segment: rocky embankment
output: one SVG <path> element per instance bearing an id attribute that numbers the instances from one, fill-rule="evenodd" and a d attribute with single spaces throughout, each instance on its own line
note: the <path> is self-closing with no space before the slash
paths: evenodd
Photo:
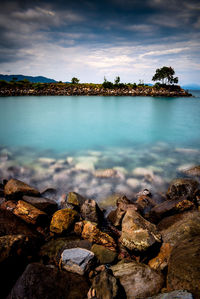
<path id="1" fill-rule="evenodd" d="M 14 96 L 33 95 L 37 96 L 48 95 L 57 95 L 74 96 L 78 95 L 87 96 L 154 96 L 177 97 L 188 97 L 193 96 L 179 86 L 170 86 L 155 88 L 157 87 L 146 86 L 142 86 L 132 87 L 128 85 L 118 88 L 116 87 L 111 89 L 107 88 L 104 88 L 100 85 L 78 84 L 48 84 L 42 83 L 39 87 L 27 86 L 23 86 L 19 87 L 14 85 L 12 86 L 0 87 L 0 96 Z"/>
<path id="2" fill-rule="evenodd" d="M 50 189 L 41 193 L 33 187 L 15 179 L 3 180 L 0 186 L 0 251 L 1 298 L 15 299 L 20 298 L 34 299 L 45 298 L 51 299 L 68 298 L 72 299 L 91 298 L 101 299 L 124 298 L 152 298 L 156 299 L 171 298 L 200 298 L 200 286 L 199 282 L 200 272 L 199 262 L 200 254 L 200 194 L 199 183 L 193 179 L 188 178 L 182 179 L 172 180 L 164 199 L 160 204 L 156 204 L 153 195 L 146 189 L 137 194 L 137 198 L 129 199 L 125 196 L 118 196 L 116 202 L 116 208 L 108 213 L 100 208 L 94 200 L 85 198 L 74 192 L 69 192 L 67 196 L 63 196 L 59 207 L 54 200 Z"/>

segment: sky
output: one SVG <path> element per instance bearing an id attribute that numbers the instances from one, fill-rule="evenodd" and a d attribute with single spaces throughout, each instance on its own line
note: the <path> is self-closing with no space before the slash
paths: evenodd
<path id="1" fill-rule="evenodd" d="M 105 76 L 108 81 L 114 81 L 116 76 L 120 76 L 121 82 L 131 83 L 138 82 L 150 83 L 156 69 L 166 65 L 174 68 L 180 84 L 200 84 L 200 0 L 194 0 L 81 0 L 47 0 L 41 1 L 37 0 L 31 1 L 19 0 L 15 1 L 1 0 L 0 5 L 0 74 L 19 74 L 35 76 L 40 75 L 65 82 L 70 81 L 73 76 L 78 77 L 81 82 L 87 82 L 102 83 Z"/>

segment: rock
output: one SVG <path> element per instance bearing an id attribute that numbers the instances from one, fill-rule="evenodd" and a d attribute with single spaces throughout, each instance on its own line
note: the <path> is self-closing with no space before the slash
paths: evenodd
<path id="1" fill-rule="evenodd" d="M 129 186 L 134 189 L 138 189 L 136 188 L 140 187 L 140 183 L 141 185 L 140 181 L 134 178 L 128 178 L 130 179 L 126 179 L 128 180 L 126 181 Z"/>
<path id="2" fill-rule="evenodd" d="M 138 208 L 138 209 L 145 218 L 148 218 L 149 214 L 151 210 L 156 204 L 150 196 L 144 195 L 140 195 L 137 199 L 136 203 Z"/>
<path id="3" fill-rule="evenodd" d="M 10 179 L 5 186 L 4 189 L 5 196 L 10 199 L 17 198 L 19 198 L 23 196 L 23 195 L 36 196 L 40 196 L 40 195 L 39 191 L 32 187 L 28 185 L 21 181 L 14 179 Z"/>
<path id="4" fill-rule="evenodd" d="M 157 222 L 163 218 L 177 213 L 181 213 L 187 210 L 194 209 L 196 208 L 194 203 L 186 199 L 182 198 L 175 200 L 167 200 L 164 202 L 160 204 L 159 204 L 152 208 L 149 214 L 149 219 L 154 222 L 156 223 Z"/>
<path id="5" fill-rule="evenodd" d="M 100 169 L 95 171 L 94 172 L 94 176 L 100 178 L 105 178 L 118 177 L 118 174 L 117 170 L 113 169 Z"/>
<path id="6" fill-rule="evenodd" d="M 53 214 L 53 215 L 50 226 L 50 231 L 57 234 L 61 234 L 71 229 L 71 228 L 75 222 L 78 218 L 79 217 L 78 213 L 74 210 L 70 209 L 61 209 L 63 210 L 59 210 Z"/>
<path id="7" fill-rule="evenodd" d="M 24 196 L 23 196 L 22 200 L 32 205 L 38 209 L 43 211 L 50 215 L 54 213 L 58 208 L 58 206 L 56 202 L 50 199 L 42 197 Z"/>
<path id="8" fill-rule="evenodd" d="M 187 238 L 178 243 L 173 249 L 170 256 L 169 261 L 167 279 L 167 289 L 172 291 L 173 290 L 185 289 L 189 291 L 193 294 L 195 298 L 200 298 L 200 285 L 199 281 L 200 273 L 199 261 L 200 255 L 200 235 L 197 235 L 191 238 Z"/>
<path id="9" fill-rule="evenodd" d="M 39 225 L 43 226 L 48 225 L 48 218 L 46 213 L 42 211 L 41 211 L 30 204 L 21 200 L 20 200 L 16 203 L 13 201 L 7 201 L 2 204 L 1 207 L 8 210 L 12 211 L 12 213 L 26 222 L 35 225 Z"/>
<path id="10" fill-rule="evenodd" d="M 62 252 L 66 249 L 76 248 L 78 247 L 90 250 L 92 245 L 89 241 L 85 240 L 81 240 L 80 238 L 72 236 L 67 236 L 69 237 L 65 237 L 53 239 L 44 244 L 41 248 L 39 254 L 44 264 L 52 264 L 59 265 L 59 263 L 61 256 Z"/>
<path id="11" fill-rule="evenodd" d="M 134 169 L 133 168 L 132 174 L 136 176 L 141 177 L 149 176 L 153 178 L 154 174 L 152 170 L 150 169 L 139 167 Z"/>
<path id="12" fill-rule="evenodd" d="M 111 250 L 116 251 L 116 244 L 113 238 L 106 233 L 105 233 L 101 231 L 97 228 L 97 224 L 89 222 L 90 221 L 83 221 L 85 222 L 76 223 L 74 229 L 74 231 L 82 236 L 82 238 L 88 240 L 89 242 L 94 243 L 105 246 L 105 247 L 110 249 Z"/>
<path id="13" fill-rule="evenodd" d="M 55 267 L 51 266 L 46 266 L 36 263 L 32 263 L 34 264 L 29 264 L 22 275 L 17 281 L 15 285 L 11 291 L 7 299 L 29 298 L 34 299 L 44 298 L 45 299 L 84 299 L 87 295 L 88 290 L 89 286 L 85 278 L 79 275 L 74 274 L 59 270 Z"/>
<path id="14" fill-rule="evenodd" d="M 11 211 L 5 210 L 0 209 L 0 236 L 9 235 L 15 235 L 22 234 L 26 236 L 33 237 L 39 239 L 40 239 L 41 236 L 31 227 L 29 226 L 22 220 L 13 214 Z"/>
<path id="15" fill-rule="evenodd" d="M 62 252 L 60 262 L 61 267 L 67 271 L 79 274 L 79 275 L 83 275 L 87 272 L 89 271 L 93 261 L 94 261 L 94 253 L 86 249 L 80 248 L 74 248 L 70 249 L 66 249 Z"/>
<path id="16" fill-rule="evenodd" d="M 195 166 L 185 170 L 184 173 L 189 176 L 200 177 L 200 165 L 196 166 Z"/>
<path id="17" fill-rule="evenodd" d="M 86 199 L 77 193 L 75 192 L 69 192 L 68 196 L 67 197 L 67 203 L 70 204 L 71 204 L 80 208 L 83 203 L 84 203 Z"/>
<path id="18" fill-rule="evenodd" d="M 184 212 L 184 213 L 171 216 L 164 218 L 157 226 L 158 229 L 162 236 L 162 238 L 164 243 L 168 243 L 172 246 L 174 246 L 181 241 L 185 239 L 191 238 L 196 235 L 200 235 L 200 213 L 197 211 L 193 211 L 189 212 Z"/>
<path id="19" fill-rule="evenodd" d="M 98 223 L 102 222 L 103 218 L 103 214 L 95 201 L 91 199 L 87 199 L 82 205 L 80 211 L 81 215 L 84 220 L 88 220 L 89 221 Z"/>
<path id="20" fill-rule="evenodd" d="M 152 297 L 148 297 L 147 299 L 194 299 L 191 293 L 188 292 L 184 290 L 176 290 L 178 291 L 174 291 L 166 293 L 162 293 Z"/>
<path id="21" fill-rule="evenodd" d="M 149 296 L 159 293 L 163 285 L 164 280 L 162 274 L 157 272 L 153 270 L 148 266 L 144 264 L 139 263 L 135 261 L 129 262 L 122 261 L 115 265 L 110 268 L 116 278 L 118 278 L 126 293 L 127 299 L 147 298 Z"/>
<path id="22" fill-rule="evenodd" d="M 95 295 L 95 298 L 102 299 L 114 299 L 123 298 L 120 293 L 120 289 L 118 285 L 118 283 L 115 277 L 106 271 L 103 271 L 94 277 L 94 278 L 92 282 L 92 286 L 88 294 L 88 299 L 93 298 L 94 298 Z"/>
<path id="23" fill-rule="evenodd" d="M 184 198 L 192 201 L 195 197 L 195 193 L 197 192 L 198 188 L 198 184 L 195 180 L 191 179 L 188 179 L 180 178 L 172 181 L 168 189 L 167 194 L 167 198 L 173 200 L 181 198 L 179 197 L 184 197 Z"/>
<path id="24" fill-rule="evenodd" d="M 117 252 L 112 251 L 105 247 L 101 245 L 94 244 L 91 249 L 91 250 L 95 255 L 97 259 L 100 264 L 108 264 L 112 263 L 116 260 L 117 256 Z"/>
<path id="25" fill-rule="evenodd" d="M 155 225 L 151 223 L 146 220 L 134 210 L 133 209 L 129 209 L 126 213 L 122 221 L 122 234 L 120 238 L 120 241 L 122 245 L 131 250 L 133 250 L 144 251 L 157 242 L 161 242 L 161 235 L 159 234 Z"/>
<path id="26" fill-rule="evenodd" d="M 168 266 L 168 263 L 172 248 L 172 246 L 168 243 L 163 243 L 160 249 L 158 256 L 149 261 L 148 265 L 153 269 L 156 270 L 162 270 Z"/>
<path id="27" fill-rule="evenodd" d="M 40 157 L 39 159 L 38 157 L 38 162 L 43 165 L 45 166 L 49 166 L 55 163 L 57 161 L 55 159 L 44 157 Z"/>

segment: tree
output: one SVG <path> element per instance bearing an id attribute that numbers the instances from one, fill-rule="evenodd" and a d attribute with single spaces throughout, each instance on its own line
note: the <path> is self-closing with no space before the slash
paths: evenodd
<path id="1" fill-rule="evenodd" d="M 80 80 L 78 78 L 74 77 L 71 79 L 71 83 L 74 84 L 78 84 Z"/>
<path id="2" fill-rule="evenodd" d="M 120 77 L 118 75 L 115 79 L 114 83 L 116 84 L 114 85 L 118 85 L 120 82 Z"/>
<path id="3" fill-rule="evenodd" d="M 175 73 L 174 69 L 171 67 L 167 67 L 165 66 L 159 69 L 156 69 L 156 72 L 152 79 L 154 81 L 162 81 L 162 84 L 173 84 L 173 83 L 177 84 L 178 82 L 178 77 L 174 77 Z"/>

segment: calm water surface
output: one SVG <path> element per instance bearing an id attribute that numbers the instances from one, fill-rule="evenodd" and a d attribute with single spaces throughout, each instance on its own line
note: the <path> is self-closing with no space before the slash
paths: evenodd
<path id="1" fill-rule="evenodd" d="M 194 91 L 195 98 L 172 98 L 132 97 L 67 97 L 63 96 L 19 97 L 10 97 L 0 98 L 0 176 L 8 178 L 14 176 L 33 184 L 40 188 L 54 186 L 64 192 L 74 190 L 80 192 L 84 195 L 101 199 L 113 193 L 125 193 L 130 196 L 144 187 L 150 188 L 154 191 L 163 191 L 172 178 L 181 174 L 182 169 L 200 163 L 200 91 Z M 114 169 L 111 177 L 97 171 L 108 169 Z"/>

